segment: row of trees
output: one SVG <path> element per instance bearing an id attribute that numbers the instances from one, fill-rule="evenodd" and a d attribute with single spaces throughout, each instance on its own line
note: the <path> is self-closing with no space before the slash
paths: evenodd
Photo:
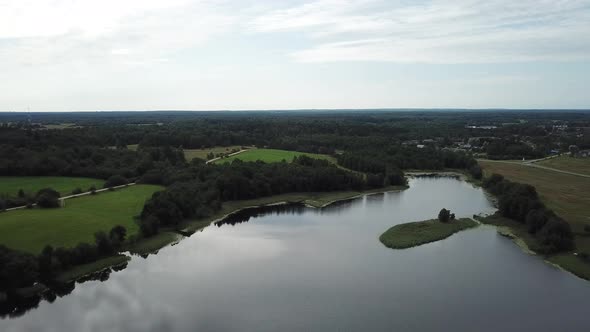
<path id="1" fill-rule="evenodd" d="M 0 211 L 8 208 L 24 206 L 30 207 L 34 204 L 42 208 L 56 208 L 60 206 L 59 201 L 61 194 L 52 188 L 43 188 L 34 195 L 29 195 L 22 190 L 19 190 L 16 196 L 10 196 L 5 194 L 0 197 Z M 109 188 L 124 185 L 129 183 L 128 179 L 120 175 L 114 175 L 105 180 L 104 188 Z M 73 195 L 84 193 L 81 188 L 76 188 L 70 193 Z M 87 190 L 94 194 L 96 189 L 93 185 Z"/>
<path id="2" fill-rule="evenodd" d="M 75 147 L 45 146 L 30 146 L 22 147 L 0 144 L 0 174 L 7 176 L 11 175 L 42 176 L 77 176 L 107 179 L 115 174 L 127 178 L 137 178 L 149 170 L 164 165 L 182 165 L 186 164 L 182 150 L 169 147 L 145 148 L 138 151 L 121 150 L 92 146 Z"/>
<path id="3" fill-rule="evenodd" d="M 540 247 L 535 249 L 540 252 L 547 254 L 575 249 L 574 236 L 569 224 L 544 205 L 540 200 L 535 188 L 531 185 L 518 183 L 507 180 L 501 175 L 497 174 L 493 174 L 483 181 L 483 186 L 490 192 L 498 197 L 498 202 L 499 212 L 505 217 L 516 220 L 526 225 L 529 233 L 535 236 L 539 241 Z"/>
<path id="4" fill-rule="evenodd" d="M 59 273 L 77 265 L 88 263 L 113 254 L 121 247 L 125 240 L 127 232 L 124 226 L 117 225 L 112 228 L 109 233 L 101 232 L 95 233 L 95 244 L 81 243 L 72 248 L 66 248 L 62 247 L 54 249 L 52 246 L 46 246 L 40 254 L 36 256 L 29 253 L 13 250 L 1 245 L 0 246 L 0 291 L 13 295 L 16 289 L 30 286 L 39 281 L 50 283 Z"/>
<path id="5" fill-rule="evenodd" d="M 32 207 L 33 204 L 37 204 L 40 208 L 52 208 L 59 207 L 59 201 L 60 193 L 51 188 L 45 188 L 40 190 L 33 196 L 27 194 L 20 189 L 16 197 L 8 196 L 4 195 L 0 197 L 0 211 L 9 208 L 21 206 L 25 206 Z"/>
<path id="6" fill-rule="evenodd" d="M 358 171 L 370 173 L 379 173 L 383 174 L 398 173 L 400 169 L 421 169 L 440 170 L 445 168 L 466 169 L 477 168 L 477 161 L 467 154 L 444 150 L 439 150 L 430 147 L 422 148 L 394 146 L 392 147 L 381 147 L 377 149 L 373 147 L 369 147 L 359 150 L 348 151 L 337 156 L 338 163 L 347 168 Z"/>

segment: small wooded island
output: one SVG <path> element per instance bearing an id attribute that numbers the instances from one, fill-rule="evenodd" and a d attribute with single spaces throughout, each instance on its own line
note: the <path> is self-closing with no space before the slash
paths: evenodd
<path id="1" fill-rule="evenodd" d="M 400 224 L 392 227 L 382 234 L 378 239 L 386 246 L 393 249 L 402 249 L 409 248 L 432 242 L 438 241 L 446 238 L 457 232 L 478 226 L 477 222 L 469 218 L 465 218 L 455 219 L 454 214 L 451 214 L 449 210 L 443 208 L 440 212 L 438 218 L 429 220 Z"/>

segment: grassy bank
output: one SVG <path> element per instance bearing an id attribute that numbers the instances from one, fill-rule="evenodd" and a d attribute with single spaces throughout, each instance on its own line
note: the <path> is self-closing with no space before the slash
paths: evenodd
<path id="1" fill-rule="evenodd" d="M 66 271 L 59 274 L 56 279 L 59 281 L 64 282 L 73 281 L 93 273 L 125 263 L 130 260 L 130 256 L 120 255 L 114 255 L 116 256 L 108 257 L 104 258 L 91 263 L 76 266 Z"/>
<path id="2" fill-rule="evenodd" d="M 17 210 L 0 213 L 0 243 L 10 248 L 37 254 L 47 245 L 55 247 L 72 247 L 81 242 L 94 243 L 94 233 L 98 231 L 109 231 L 114 225 L 121 225 L 127 228 L 128 237 L 138 232 L 138 226 L 134 219 L 141 211 L 145 202 L 153 193 L 163 188 L 159 186 L 149 185 L 136 185 L 114 191 L 107 191 L 99 194 L 80 197 L 66 200 L 65 208 L 43 209 L 38 208 Z"/>
<path id="3" fill-rule="evenodd" d="M 327 155 L 300 152 L 284 150 L 272 149 L 252 149 L 230 157 L 221 159 L 216 161 L 215 163 L 222 163 L 231 162 L 236 159 L 248 162 L 249 161 L 255 161 L 260 160 L 268 163 L 275 162 L 279 162 L 283 160 L 290 162 L 297 156 L 304 155 L 312 158 L 328 160 L 336 164 L 335 158 Z"/>
<path id="4" fill-rule="evenodd" d="M 193 232 L 201 229 L 207 226 L 212 222 L 221 219 L 229 214 L 233 213 L 246 208 L 257 207 L 281 203 L 302 203 L 317 208 L 321 208 L 338 201 L 353 199 L 365 194 L 378 193 L 393 191 L 399 191 L 408 188 L 404 186 L 392 186 L 388 187 L 363 191 L 349 191 L 327 192 L 299 193 L 293 193 L 271 196 L 248 200 L 232 201 L 222 203 L 222 208 L 213 215 L 207 218 L 197 220 L 189 221 L 183 231 L 188 232 Z"/>
<path id="5" fill-rule="evenodd" d="M 52 188 L 59 192 L 62 196 L 66 196 L 71 193 L 74 189 L 79 188 L 86 192 L 92 185 L 98 188 L 102 188 L 104 184 L 104 180 L 99 179 L 76 177 L 42 176 L 0 176 L 0 194 L 12 196 L 17 196 L 19 190 L 21 189 L 26 193 L 33 195 L 42 188 Z"/>
<path id="6" fill-rule="evenodd" d="M 514 220 L 503 217 L 497 214 L 478 218 L 477 220 L 485 224 L 494 225 L 499 227 L 498 232 L 504 235 L 508 235 L 521 247 L 527 252 L 535 254 L 541 245 L 536 238 L 529 234 L 525 225 Z M 590 262 L 585 261 L 573 252 L 566 252 L 557 254 L 542 256 L 546 261 L 581 278 L 590 280 Z"/>
<path id="7" fill-rule="evenodd" d="M 497 173 L 512 181 L 533 185 L 536 189 L 542 202 L 570 224 L 576 236 L 575 239 L 577 248 L 586 252 L 590 252 L 590 237 L 585 236 L 583 228 L 585 224 L 590 223 L 590 178 L 585 178 L 573 175 L 565 174 L 524 165 L 506 163 L 483 161 L 479 162 L 487 176 L 493 173 Z"/>
<path id="8" fill-rule="evenodd" d="M 128 245 L 121 251 L 128 251 L 132 254 L 142 255 L 147 254 L 153 253 L 166 246 L 179 240 L 182 236 L 177 233 L 172 231 L 163 231 L 153 236 L 148 238 L 142 238 L 136 242 Z"/>
<path id="9" fill-rule="evenodd" d="M 469 218 L 461 218 L 447 223 L 443 223 L 436 219 L 402 224 L 397 225 L 392 227 L 382 234 L 378 239 L 386 246 L 395 249 L 401 249 L 413 247 L 432 242 L 438 241 L 446 238 L 457 232 L 478 226 L 477 222 Z"/>
<path id="10" fill-rule="evenodd" d="M 391 186 L 378 189 L 362 191 L 317 192 L 311 193 L 292 193 L 259 198 L 255 199 L 223 202 L 221 209 L 211 216 L 204 218 L 186 221 L 180 233 L 191 234 L 203 229 L 208 226 L 213 222 L 221 219 L 230 214 L 246 208 L 258 207 L 281 203 L 303 203 L 316 208 L 324 207 L 334 202 L 355 198 L 367 194 L 403 190 L 407 188 L 403 186 Z M 166 229 L 149 238 L 140 238 L 139 240 L 124 247 L 122 251 L 128 251 L 133 254 L 137 254 L 141 255 L 153 253 L 170 244 L 178 241 L 183 237 L 179 233 L 171 229 Z"/>

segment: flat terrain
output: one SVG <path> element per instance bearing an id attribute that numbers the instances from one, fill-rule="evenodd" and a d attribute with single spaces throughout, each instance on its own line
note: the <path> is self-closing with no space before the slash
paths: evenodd
<path id="1" fill-rule="evenodd" d="M 584 225 L 590 223 L 590 178 L 582 177 L 524 165 L 505 163 L 479 161 L 486 175 L 493 173 L 501 174 L 511 180 L 535 186 L 543 202 L 560 216 L 569 222 L 575 234 L 576 252 L 583 252 L 590 253 L 590 237 L 583 230 Z M 570 252 L 550 256 L 546 258 L 549 262 L 554 263 L 571 272 L 583 278 L 590 280 L 590 264 L 583 261 Z M 522 239 L 534 250 L 535 243 L 532 237 L 528 236 L 522 225 L 514 221 L 508 222 L 503 223 L 512 229 L 518 237 Z M 491 223 L 497 224 L 497 220 Z"/>
<path id="2" fill-rule="evenodd" d="M 218 163 L 222 163 L 231 162 L 236 159 L 239 159 L 243 161 L 255 161 L 260 160 L 268 163 L 275 162 L 279 162 L 283 160 L 289 162 L 293 160 L 295 156 L 304 155 L 308 156 L 312 158 L 328 160 L 329 161 L 335 163 L 335 158 L 327 155 L 308 153 L 284 150 L 272 149 L 256 149 L 252 150 L 246 151 L 237 155 L 226 158 L 223 158 L 215 162 Z"/>
<path id="3" fill-rule="evenodd" d="M 590 158 L 574 158 L 567 155 L 563 155 L 561 156 L 544 160 L 535 164 L 556 169 L 566 171 L 588 175 L 590 176 Z"/>
<path id="4" fill-rule="evenodd" d="M 460 231 L 475 227 L 479 224 L 470 218 L 461 218 L 447 223 L 443 223 L 436 219 L 400 224 L 392 227 L 382 234 L 378 239 L 386 246 L 393 249 L 403 249 L 418 246 L 424 244 L 441 240 L 446 238 Z"/>
<path id="5" fill-rule="evenodd" d="M 190 162 L 194 158 L 199 158 L 207 161 L 207 155 L 212 152 L 216 158 L 219 153 L 228 154 L 233 151 L 237 151 L 241 150 L 242 146 L 229 146 L 227 147 L 215 147 L 203 149 L 184 149 L 185 159 Z"/>
<path id="6" fill-rule="evenodd" d="M 530 184 L 536 187 L 541 199 L 546 205 L 571 224 L 575 232 L 582 233 L 584 223 L 590 223 L 590 178 L 586 178 L 523 165 L 506 163 L 479 161 L 486 175 L 493 173 L 498 173 L 513 181 Z"/>
<path id="7" fill-rule="evenodd" d="M 16 196 L 19 190 L 22 189 L 27 193 L 34 195 L 38 190 L 49 187 L 55 189 L 63 196 L 70 194 L 74 189 L 79 188 L 86 192 L 93 185 L 97 188 L 103 188 L 104 180 L 91 178 L 69 177 L 47 176 L 2 176 L 0 179 L 0 194 L 3 194 L 11 196 Z"/>
<path id="8" fill-rule="evenodd" d="M 26 209 L 0 213 L 0 243 L 8 247 L 33 253 L 39 253 L 45 245 L 49 244 L 55 247 L 72 247 L 81 242 L 94 243 L 94 233 L 100 230 L 108 231 L 115 225 L 122 225 L 127 228 L 128 236 L 138 233 L 138 227 L 133 218 L 141 212 L 145 202 L 154 192 L 164 189 L 160 186 L 148 185 L 136 185 L 113 191 L 109 191 L 94 195 L 68 199 L 64 208 L 50 209 Z"/>

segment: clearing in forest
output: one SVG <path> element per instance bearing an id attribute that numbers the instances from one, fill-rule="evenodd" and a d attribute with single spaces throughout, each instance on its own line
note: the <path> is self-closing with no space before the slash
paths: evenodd
<path id="1" fill-rule="evenodd" d="M 91 186 L 94 186 L 98 189 L 102 188 L 105 181 L 100 179 L 77 177 L 43 176 L 2 176 L 0 179 L 0 195 L 5 195 L 14 197 L 18 196 L 18 192 L 21 188 L 26 194 L 35 195 L 40 189 L 47 188 L 52 188 L 57 191 L 63 196 L 69 195 L 74 189 L 78 188 L 82 189 L 83 192 L 88 191 Z"/>
<path id="2" fill-rule="evenodd" d="M 255 161 L 260 160 L 268 163 L 275 162 L 280 162 L 284 160 L 290 163 L 296 156 L 305 155 L 312 158 L 321 159 L 327 160 L 334 163 L 336 162 L 335 158 L 327 155 L 301 152 L 284 150 L 274 149 L 252 149 L 233 156 L 217 160 L 216 163 L 224 163 L 231 162 L 236 159 L 244 161 Z"/>
<path id="3" fill-rule="evenodd" d="M 55 247 L 72 247 L 81 242 L 94 243 L 94 233 L 98 231 L 108 232 L 114 225 L 123 225 L 127 230 L 127 237 L 138 233 L 139 227 L 133 218 L 140 214 L 145 202 L 155 192 L 163 189 L 163 187 L 152 185 L 135 185 L 113 191 L 106 191 L 102 193 L 75 198 L 65 200 L 65 208 L 45 209 L 38 208 L 17 210 L 0 213 L 0 245 L 4 245 L 10 248 L 38 254 L 47 244 Z"/>

